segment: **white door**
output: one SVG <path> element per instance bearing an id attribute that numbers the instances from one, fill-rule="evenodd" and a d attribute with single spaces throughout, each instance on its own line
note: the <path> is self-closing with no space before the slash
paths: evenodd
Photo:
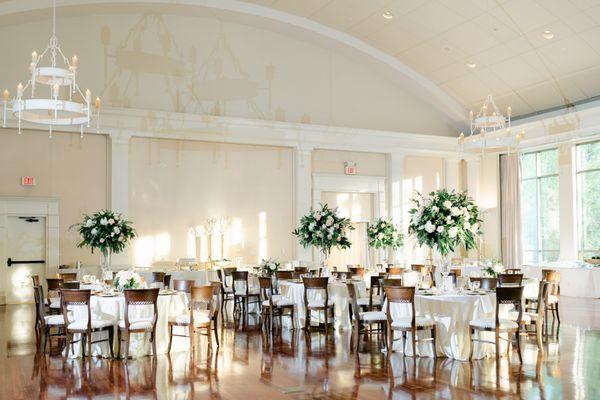
<path id="1" fill-rule="evenodd" d="M 2 261 L 6 272 L 5 277 L 6 299 L 8 305 L 33 301 L 33 296 L 31 275 L 39 275 L 41 284 L 45 282 L 46 260 L 46 217 L 18 216 L 8 216 L 7 221 L 7 241 L 6 254 L 8 258 Z"/>

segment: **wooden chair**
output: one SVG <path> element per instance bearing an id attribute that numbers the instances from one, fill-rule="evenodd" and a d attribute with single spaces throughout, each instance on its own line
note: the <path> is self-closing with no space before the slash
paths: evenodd
<path id="1" fill-rule="evenodd" d="M 469 326 L 469 330 L 471 345 L 470 358 L 468 359 L 472 360 L 474 348 L 474 342 L 493 343 L 496 348 L 496 354 L 497 360 L 500 356 L 500 339 L 507 341 L 510 345 L 510 339 L 502 338 L 500 333 L 515 334 L 519 358 L 522 364 L 522 358 L 520 344 L 520 324 L 510 319 L 499 318 L 499 311 L 500 305 L 513 305 L 517 311 L 517 316 L 516 321 L 521 321 L 523 312 L 522 302 L 523 286 L 507 287 L 498 286 L 496 289 L 496 306 L 494 318 L 483 318 L 470 321 Z M 483 340 L 479 338 L 479 334 L 475 338 L 475 333 L 480 331 L 490 331 L 495 333 L 495 338 L 494 342 Z M 507 345 L 507 354 L 510 349 Z"/>
<path id="2" fill-rule="evenodd" d="M 357 291 L 353 282 L 347 283 L 347 287 L 350 301 L 351 308 L 354 319 L 353 333 L 354 341 L 354 349 L 358 352 L 360 333 L 371 333 L 374 331 L 370 328 L 373 324 L 377 324 L 378 328 L 377 332 L 381 332 L 385 339 L 385 330 L 387 322 L 387 318 L 385 313 L 381 311 L 371 311 L 361 312 L 360 307 L 357 301 Z M 364 324 L 366 327 L 362 328 Z"/>
<path id="3" fill-rule="evenodd" d="M 221 301 L 220 295 L 221 291 L 221 283 L 217 281 L 212 281 L 211 285 L 213 289 L 213 297 L 212 312 L 213 310 L 212 320 L 214 324 L 214 332 L 217 346 L 220 346 L 218 332 L 218 321 L 219 311 L 221 308 L 220 300 Z"/>
<path id="4" fill-rule="evenodd" d="M 85 358 L 87 346 L 87 353 L 91 358 L 91 344 L 101 342 L 108 341 L 109 343 L 111 357 L 114 357 L 113 348 L 114 328 L 112 320 L 98 319 L 94 319 L 91 313 L 90 304 L 91 290 L 65 289 L 61 289 L 62 305 L 62 310 L 64 321 L 67 321 L 66 334 L 66 345 L 65 358 L 68 357 L 72 344 L 81 341 L 82 345 L 82 354 Z M 70 307 L 85 307 L 87 312 L 84 319 L 71 321 L 69 318 L 69 311 Z M 92 341 L 92 335 L 95 332 L 100 332 L 103 331 L 108 331 L 108 338 Z M 74 334 L 81 334 L 80 340 L 73 341 Z"/>
<path id="5" fill-rule="evenodd" d="M 324 312 L 325 320 L 325 332 L 328 333 L 329 310 L 333 311 L 333 304 L 329 302 L 328 289 L 328 277 L 311 278 L 303 277 L 304 289 L 304 302 L 306 313 L 304 330 L 308 332 L 310 325 L 312 311 Z M 325 298 L 309 300 L 309 293 L 314 291 L 317 291 L 323 293 Z"/>
<path id="6" fill-rule="evenodd" d="M 519 286 L 522 284 L 523 276 L 523 274 L 498 274 L 497 279 L 497 285 L 500 286 L 504 286 L 508 285 Z"/>
<path id="7" fill-rule="evenodd" d="M 120 358 L 121 352 L 121 341 L 125 342 L 124 360 L 128 359 L 130 336 L 133 333 L 150 333 L 150 341 L 152 345 L 152 352 L 154 357 L 156 357 L 156 335 L 157 309 L 157 301 L 160 288 L 152 288 L 150 289 L 133 289 L 124 291 L 125 302 L 124 319 L 118 321 L 119 330 L 118 333 L 118 355 Z M 152 316 L 144 318 L 129 318 L 129 310 L 131 306 L 152 306 L 153 311 Z"/>
<path id="8" fill-rule="evenodd" d="M 63 289 L 73 289 L 77 290 L 80 289 L 80 282 L 78 281 L 65 281 L 60 283 L 60 288 Z"/>
<path id="9" fill-rule="evenodd" d="M 162 284 L 163 289 L 165 286 L 165 281 L 166 273 L 164 272 L 152 272 L 152 275 L 150 284 Z"/>
<path id="10" fill-rule="evenodd" d="M 521 274 L 522 272 L 523 271 L 519 268 L 508 268 L 504 271 L 508 274 Z"/>
<path id="11" fill-rule="evenodd" d="M 491 290 L 496 288 L 497 284 L 497 280 L 496 278 L 486 277 L 471 277 L 469 278 L 471 282 L 479 282 L 480 284 L 480 289 L 487 290 Z"/>
<path id="12" fill-rule="evenodd" d="M 232 271 L 233 280 L 234 300 L 234 312 L 239 311 L 238 307 L 241 303 L 243 316 L 247 319 L 249 304 L 260 302 L 260 290 L 254 289 L 250 289 L 248 279 L 249 273 L 246 271 Z"/>
<path id="13" fill-rule="evenodd" d="M 396 267 L 390 267 L 386 269 L 389 276 L 402 276 L 405 270 L 404 268 Z"/>
<path id="14" fill-rule="evenodd" d="M 54 315 L 46 315 L 46 310 L 43 290 L 42 286 L 37 285 L 33 287 L 36 310 L 36 321 L 35 325 L 36 329 L 36 333 L 40 339 L 39 347 L 45 354 L 47 345 L 53 337 L 66 338 L 64 333 L 65 325 L 65 321 L 62 314 Z M 52 334 L 52 329 L 56 329 L 59 331 Z"/>
<path id="15" fill-rule="evenodd" d="M 38 275 L 32 275 L 31 277 L 33 286 L 40 286 L 40 280 Z"/>
<path id="16" fill-rule="evenodd" d="M 172 278 L 171 274 L 166 274 L 164 278 L 164 288 L 170 288 L 171 282 L 171 278 Z"/>
<path id="17" fill-rule="evenodd" d="M 293 271 L 277 271 L 276 274 L 276 279 L 279 280 L 288 280 L 293 279 Z"/>
<path id="18" fill-rule="evenodd" d="M 462 276 L 462 269 L 458 268 L 454 268 L 450 270 L 450 273 L 455 275 L 457 278 Z"/>
<path id="19" fill-rule="evenodd" d="M 400 340 L 394 338 L 394 332 L 398 331 L 402 332 L 403 353 L 406 354 L 406 342 L 407 332 L 411 333 L 413 356 L 417 357 L 417 342 L 426 341 L 431 341 L 434 359 L 436 356 L 436 324 L 432 319 L 425 317 L 417 316 L 414 303 L 415 287 L 396 286 L 392 286 L 384 284 L 384 290 L 386 294 L 387 302 L 386 316 L 387 320 L 388 340 L 388 347 L 390 352 L 393 351 L 393 344 L 395 340 Z M 410 317 L 393 318 L 391 311 L 391 304 L 410 304 L 411 311 L 412 313 Z M 430 338 L 417 339 L 417 331 L 430 331 Z"/>
<path id="20" fill-rule="evenodd" d="M 217 273 L 221 289 L 220 294 L 221 298 L 220 303 L 220 307 L 221 315 L 226 319 L 226 314 L 224 311 L 224 307 L 226 307 L 226 301 L 234 301 L 233 284 L 229 285 L 227 281 L 227 276 L 231 277 L 232 270 L 231 268 L 217 269 Z"/>
<path id="21" fill-rule="evenodd" d="M 195 285 L 195 281 L 193 280 L 173 280 L 173 290 L 181 292 L 189 293 L 191 292 L 191 288 Z"/>
<path id="22" fill-rule="evenodd" d="M 214 331 L 217 343 L 219 345 L 217 325 L 216 321 L 214 317 L 216 310 L 213 297 L 216 290 L 213 284 L 205 286 L 197 287 L 195 286 L 191 288 L 190 307 L 185 313 L 169 318 L 169 338 L 168 353 L 170 353 L 173 336 L 188 337 L 190 341 L 190 349 L 194 352 L 196 343 L 195 334 L 198 332 L 202 334 L 201 330 L 206 330 L 205 334 L 209 340 L 209 344 L 211 344 L 210 336 L 211 324 L 214 324 Z M 173 334 L 173 326 L 187 327 L 188 335 Z M 197 309 L 198 305 L 202 308 Z"/>
<path id="23" fill-rule="evenodd" d="M 331 275 L 337 279 L 342 280 L 347 280 L 350 274 L 349 272 L 345 271 L 336 271 L 331 273 Z"/>
<path id="24" fill-rule="evenodd" d="M 57 314 L 61 313 L 61 306 L 60 301 L 61 297 L 60 294 L 61 284 L 63 283 L 63 279 L 57 278 L 47 278 L 47 288 L 49 308 L 49 314 Z"/>
<path id="25" fill-rule="evenodd" d="M 364 278 L 365 272 L 365 268 L 361 267 L 351 267 L 349 268 L 348 269 L 349 274 L 350 272 L 351 277 L 358 276 L 361 278 Z"/>
<path id="26" fill-rule="evenodd" d="M 64 281 L 76 281 L 77 279 L 77 273 L 58 273 L 59 278 L 63 280 Z"/>
<path id="27" fill-rule="evenodd" d="M 529 311 L 523 311 L 520 324 L 526 327 L 532 325 L 535 327 L 535 331 L 537 342 L 538 350 L 543 353 L 542 332 L 544 317 L 545 300 L 548 283 L 543 280 L 539 282 L 538 298 L 536 303 L 537 307 L 533 312 Z M 509 318 L 515 321 L 518 321 L 518 311 L 513 311 L 509 313 Z M 522 329 L 521 334 L 528 335 L 532 332 L 525 329 Z"/>
<path id="28" fill-rule="evenodd" d="M 297 273 L 301 275 L 306 274 L 310 271 L 309 270 L 308 267 L 295 267 L 294 270 Z"/>
<path id="29" fill-rule="evenodd" d="M 268 318 L 269 324 L 269 332 L 273 332 L 273 321 L 276 316 L 280 319 L 280 326 L 283 315 L 284 316 L 290 317 L 292 322 L 292 329 L 294 329 L 294 303 L 290 300 L 282 296 L 275 294 L 270 277 L 259 277 L 261 308 L 261 326 L 266 328 L 266 321 Z M 285 311 L 289 311 L 289 313 L 284 314 Z"/>
<path id="30" fill-rule="evenodd" d="M 560 326 L 559 306 L 560 290 L 560 282 L 561 276 L 560 272 L 554 270 L 548 269 L 542 269 L 542 275 L 544 281 L 548 282 L 546 294 L 544 311 L 546 324 L 548 321 L 548 311 L 552 311 L 552 316 L 553 324 L 555 317 L 558 322 Z"/>

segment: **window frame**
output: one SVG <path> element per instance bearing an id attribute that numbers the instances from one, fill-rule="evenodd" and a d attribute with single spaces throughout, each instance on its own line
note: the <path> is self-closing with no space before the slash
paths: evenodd
<path id="1" fill-rule="evenodd" d="M 577 256 L 579 260 L 583 260 L 585 257 L 584 253 L 597 253 L 598 249 L 582 249 L 583 235 L 583 228 L 584 228 L 582 211 L 582 194 L 580 188 L 580 177 L 587 173 L 594 173 L 592 172 L 600 173 L 600 167 L 584 169 L 580 171 L 580 164 L 578 147 L 596 143 L 600 143 L 600 140 L 589 141 L 575 144 L 574 159 L 574 168 L 575 198 L 577 234 Z"/>
<path id="2" fill-rule="evenodd" d="M 535 181 L 536 195 L 536 235 L 537 249 L 526 249 L 524 243 L 521 250 L 523 259 L 526 259 L 525 254 L 530 253 L 534 253 L 536 257 L 535 263 L 540 264 L 546 262 L 545 259 L 544 254 L 549 254 L 560 255 L 560 240 L 558 249 L 544 249 L 541 231 L 542 224 L 541 221 L 541 184 L 543 179 L 554 177 L 556 179 L 560 189 L 558 154 L 558 148 L 553 147 L 547 149 L 525 152 L 520 155 L 520 162 L 522 162 L 523 157 L 527 155 L 535 155 L 535 173 L 533 176 L 525 178 L 521 177 L 520 182 L 521 186 L 525 182 Z M 541 167 L 540 154 L 552 151 L 557 152 L 557 158 L 556 173 L 551 173 L 541 174 Z M 520 232 L 523 238 L 523 226 Z M 559 212 L 560 214 L 560 204 L 558 204 Z M 521 210 L 523 207 L 521 203 Z M 522 195 L 520 200 L 522 201 Z"/>

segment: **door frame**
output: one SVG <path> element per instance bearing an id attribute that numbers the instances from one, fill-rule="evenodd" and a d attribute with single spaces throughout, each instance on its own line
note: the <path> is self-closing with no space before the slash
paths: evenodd
<path id="1" fill-rule="evenodd" d="M 6 291 L 10 282 L 7 282 L 8 277 L 6 261 L 9 255 L 7 253 L 8 233 L 7 229 L 8 217 L 23 216 L 44 217 L 46 222 L 45 248 L 46 252 L 46 276 L 51 276 L 57 272 L 59 261 L 59 200 L 54 198 L 18 197 L 12 197 L 0 196 L 0 270 L 2 275 L 0 278 L 0 305 L 6 304 Z"/>
<path id="2" fill-rule="evenodd" d="M 313 183 L 312 204 L 315 209 L 319 206 L 322 192 L 362 193 L 373 194 L 373 214 L 374 218 L 384 218 L 387 216 L 386 199 L 386 184 L 387 178 L 383 176 L 351 175 L 317 173 L 313 173 L 312 176 Z M 374 261 L 379 262 L 385 258 L 385 250 L 375 251 L 377 256 Z M 313 260 L 316 256 L 318 262 L 321 262 L 322 255 L 318 252 L 313 251 Z"/>

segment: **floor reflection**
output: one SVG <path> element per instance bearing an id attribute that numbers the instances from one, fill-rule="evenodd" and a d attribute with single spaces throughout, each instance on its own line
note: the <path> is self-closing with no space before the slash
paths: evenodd
<path id="1" fill-rule="evenodd" d="M 0 311 L 1 378 L 0 399 L 44 398 L 49 399 L 133 398 L 138 399 L 247 399 L 331 399 L 482 398 L 492 397 L 553 399 L 558 398 L 581 399 L 600 398 L 598 380 L 600 332 L 563 325 L 557 337 L 550 337 L 544 345 L 544 354 L 539 354 L 534 338 L 525 341 L 522 367 L 515 356 L 464 362 L 443 358 L 436 359 L 404 357 L 398 353 L 387 354 L 375 336 L 362 341 L 358 352 L 353 350 L 351 332 L 311 332 L 279 330 L 272 335 L 262 331 L 251 317 L 245 327 L 235 323 L 221 329 L 222 346 L 211 345 L 203 337 L 194 353 L 182 351 L 156 357 L 143 357 L 126 362 L 104 359 L 71 359 L 64 361 L 54 343 L 54 353 L 44 355 L 35 352 L 35 336 L 32 328 L 25 330 L 22 323 L 18 330 L 9 324 L 12 318 L 29 318 L 30 309 L 20 307 L 12 313 L 10 307 Z M 17 330 L 19 338 L 12 337 Z"/>

